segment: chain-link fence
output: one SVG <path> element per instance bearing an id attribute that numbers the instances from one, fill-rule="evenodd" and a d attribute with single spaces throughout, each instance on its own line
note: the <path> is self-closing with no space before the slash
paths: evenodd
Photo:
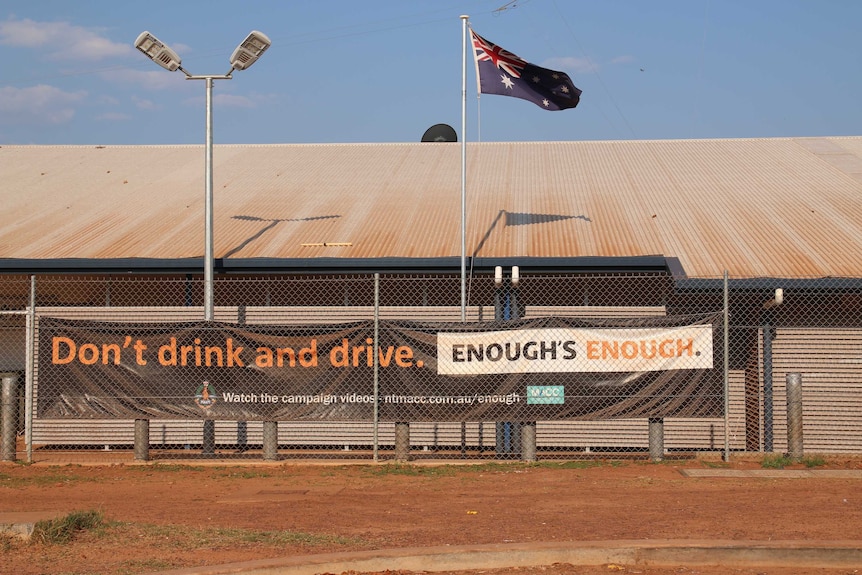
<path id="1" fill-rule="evenodd" d="M 805 452 L 862 454 L 862 281 L 854 279 L 804 279 L 675 278 L 660 274 L 578 275 L 511 275 L 506 269 L 502 275 L 472 275 L 463 292 L 460 275 L 393 275 L 218 277 L 214 287 L 214 322 L 203 321 L 203 283 L 201 277 L 80 276 L 0 276 L 0 371 L 3 377 L 2 440 L 4 459 L 118 460 L 188 458 L 259 459 L 341 458 L 379 460 L 442 458 L 537 460 L 617 456 L 655 458 L 696 453 L 786 452 L 790 431 L 802 438 Z M 788 428 L 787 377 L 801 378 L 801 421 Z"/>

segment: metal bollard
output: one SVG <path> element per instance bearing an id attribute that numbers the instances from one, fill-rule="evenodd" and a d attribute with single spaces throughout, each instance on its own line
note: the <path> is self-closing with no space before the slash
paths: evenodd
<path id="1" fill-rule="evenodd" d="M 787 427 L 787 434 L 788 454 L 791 459 L 798 461 L 802 459 L 804 454 L 803 437 L 802 389 L 802 378 L 800 373 L 787 373 L 786 378 Z"/>
<path id="2" fill-rule="evenodd" d="M 521 427 L 521 452 L 523 461 L 528 462 L 533 462 L 537 461 L 536 446 L 536 422 L 524 422 Z"/>
<path id="3" fill-rule="evenodd" d="M 4 461 L 16 461 L 16 455 L 17 423 L 17 382 L 18 376 L 14 373 L 1 373 L 2 383 L 2 401 L 0 401 L 0 422 L 2 422 L 2 429 L 0 429 L 0 458 Z"/>
<path id="4" fill-rule="evenodd" d="M 149 425 L 150 421 L 147 419 L 135 419 L 134 428 L 134 460 L 146 461 L 149 460 Z"/>
<path id="5" fill-rule="evenodd" d="M 648 418 L 649 430 L 649 449 L 650 459 L 653 461 L 662 461 L 664 458 L 664 445 L 663 441 L 664 437 L 664 423 L 663 418 Z"/>
<path id="6" fill-rule="evenodd" d="M 409 461 L 410 457 L 410 424 L 407 422 L 397 422 L 395 425 L 395 460 L 401 462 Z"/>
<path id="7" fill-rule="evenodd" d="M 201 456 L 205 457 L 215 457 L 215 420 L 203 420 L 203 427 L 202 450 Z"/>
<path id="8" fill-rule="evenodd" d="M 278 421 L 263 421 L 263 459 L 269 461 L 275 461 L 278 457 Z"/>

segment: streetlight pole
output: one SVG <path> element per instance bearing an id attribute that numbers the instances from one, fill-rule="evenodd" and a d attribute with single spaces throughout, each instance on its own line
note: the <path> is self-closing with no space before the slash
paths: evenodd
<path id="1" fill-rule="evenodd" d="M 253 31 L 239 44 L 230 57 L 231 70 L 223 75 L 212 75 L 194 76 L 182 68 L 180 58 L 175 51 L 147 31 L 140 34 L 135 42 L 135 47 L 154 62 L 171 72 L 179 70 L 185 75 L 187 80 L 206 80 L 206 131 L 205 154 L 205 230 L 204 253 L 204 319 L 211 322 L 214 318 L 214 292 L 213 283 L 214 279 L 213 200 L 213 161 L 212 94 L 214 80 L 230 80 L 234 71 L 246 69 L 256 62 L 263 53 L 271 44 L 270 40 L 263 32 Z"/>

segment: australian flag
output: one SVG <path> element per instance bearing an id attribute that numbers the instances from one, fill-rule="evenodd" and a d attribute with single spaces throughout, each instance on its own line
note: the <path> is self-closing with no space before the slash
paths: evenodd
<path id="1" fill-rule="evenodd" d="M 566 73 L 543 68 L 529 63 L 510 52 L 486 40 L 471 30 L 472 40 L 480 93 L 493 94 L 517 97 L 530 101 L 547 110 L 561 110 L 577 107 L 582 92 L 572 82 Z"/>

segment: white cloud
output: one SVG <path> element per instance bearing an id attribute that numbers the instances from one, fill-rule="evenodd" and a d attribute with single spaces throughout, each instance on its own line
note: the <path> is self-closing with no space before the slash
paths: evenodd
<path id="1" fill-rule="evenodd" d="M 74 104 L 85 99 L 87 95 L 86 91 L 66 92 L 52 86 L 44 85 L 38 85 L 32 87 L 24 88 L 6 87 L 0 88 L 0 116 L 3 122 L 11 124 L 30 124 L 55 125 L 67 123 L 74 117 L 75 111 Z"/>
<path id="2" fill-rule="evenodd" d="M 180 72 L 170 73 L 153 64 L 154 70 L 138 70 L 126 68 L 107 71 L 99 74 L 101 79 L 107 82 L 118 84 L 139 86 L 148 90 L 162 90 L 168 88 L 191 91 L 195 88 L 203 90 L 203 82 L 189 82 L 185 80 L 185 76 Z"/>
<path id="3" fill-rule="evenodd" d="M 122 121 L 129 120 L 133 117 L 127 114 L 116 112 L 108 112 L 96 116 L 96 120 L 107 121 Z"/>
<path id="4" fill-rule="evenodd" d="M 252 108 L 256 106 L 255 102 L 252 98 L 244 96 L 228 94 L 214 95 L 214 105 L 231 107 L 248 108 Z"/>
<path id="5" fill-rule="evenodd" d="M 143 98 L 138 97 L 133 95 L 131 100 L 138 109 L 147 110 L 153 110 L 157 108 L 156 104 L 151 100 Z"/>
<path id="6" fill-rule="evenodd" d="M 213 95 L 213 105 L 217 107 L 242 108 L 254 108 L 265 101 L 272 100 L 273 97 L 260 94 L 253 94 L 248 96 L 232 94 L 219 94 L 217 93 Z M 205 106 L 205 100 L 203 96 L 196 96 L 191 98 L 187 98 L 183 103 L 188 106 L 201 107 Z"/>
<path id="7" fill-rule="evenodd" d="M 179 43 L 169 43 L 165 42 L 167 44 L 181 57 L 188 54 L 193 52 L 193 48 L 187 44 Z"/>
<path id="8" fill-rule="evenodd" d="M 588 73 L 598 71 L 600 66 L 588 58 L 568 57 L 551 58 L 543 62 L 542 66 L 550 69 L 578 73 Z"/>
<path id="9" fill-rule="evenodd" d="M 28 19 L 21 20 L 10 18 L 0 22 L 0 45 L 44 50 L 51 59 L 68 60 L 72 59 L 94 61 L 131 54 L 133 49 L 131 44 L 114 42 L 103 35 L 104 30 L 86 28 L 73 25 L 67 22 L 39 22 Z"/>

